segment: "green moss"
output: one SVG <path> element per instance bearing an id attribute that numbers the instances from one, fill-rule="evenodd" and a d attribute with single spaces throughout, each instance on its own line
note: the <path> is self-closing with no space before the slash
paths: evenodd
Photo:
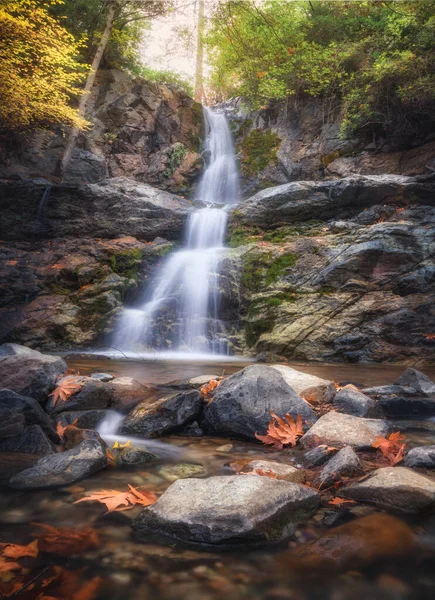
<path id="1" fill-rule="evenodd" d="M 180 142 L 174 144 L 171 148 L 168 153 L 169 163 L 167 167 L 163 172 L 163 174 L 166 178 L 170 178 L 175 172 L 181 164 L 187 152 L 186 146 Z"/>
<path id="2" fill-rule="evenodd" d="M 265 317 L 264 319 L 260 319 L 253 321 L 247 321 L 245 328 L 245 337 L 248 347 L 254 346 L 258 339 L 262 334 L 272 330 L 274 326 L 275 320 L 270 317 Z"/>
<path id="3" fill-rule="evenodd" d="M 288 253 L 280 256 L 274 260 L 267 270 L 265 281 L 265 285 L 267 286 L 274 282 L 278 280 L 285 270 L 287 268 L 295 266 L 297 259 L 297 255 L 294 253 Z"/>
<path id="4" fill-rule="evenodd" d="M 242 169 L 245 175 L 254 175 L 258 173 L 271 163 L 277 164 L 277 151 L 281 142 L 279 136 L 269 131 L 263 131 L 259 129 L 253 129 L 240 143 L 238 148 L 241 154 L 242 162 Z"/>
<path id="5" fill-rule="evenodd" d="M 62 286 L 55 284 L 51 284 L 50 289 L 51 293 L 55 295 L 70 295 L 72 292 L 72 290 Z"/>
<path id="6" fill-rule="evenodd" d="M 172 244 L 168 244 L 157 248 L 154 250 L 154 254 L 161 257 L 165 257 L 168 254 L 173 250 L 173 246 Z"/>
<path id="7" fill-rule="evenodd" d="M 137 280 L 138 276 L 138 267 L 140 264 L 144 254 L 143 250 L 139 248 L 133 248 L 120 251 L 110 257 L 109 263 L 113 272 L 131 279 Z"/>
<path id="8" fill-rule="evenodd" d="M 231 231 L 228 243 L 230 247 L 235 248 L 252 242 L 248 237 L 261 234 L 261 230 L 256 226 L 234 225 Z"/>
<path id="9" fill-rule="evenodd" d="M 262 286 L 265 274 L 266 274 L 267 266 L 271 258 L 271 253 L 263 253 L 259 254 L 255 252 L 248 252 L 242 257 L 243 263 L 243 269 L 241 279 L 242 286 L 248 291 L 253 292 L 258 291 Z"/>

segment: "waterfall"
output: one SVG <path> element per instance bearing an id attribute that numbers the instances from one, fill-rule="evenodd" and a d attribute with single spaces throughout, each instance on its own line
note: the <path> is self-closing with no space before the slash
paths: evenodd
<path id="1" fill-rule="evenodd" d="M 219 318 L 219 265 L 224 247 L 228 205 L 234 204 L 239 198 L 239 182 L 232 137 L 225 116 L 204 107 L 206 134 L 204 149 L 206 167 L 194 198 L 206 206 L 196 210 L 188 218 L 184 247 L 166 258 L 152 282 L 145 290 L 141 304 L 137 307 L 124 309 L 116 328 L 113 343 L 114 348 L 124 353 L 150 351 L 172 351 L 196 353 L 228 354 L 228 346 L 223 325 Z"/>

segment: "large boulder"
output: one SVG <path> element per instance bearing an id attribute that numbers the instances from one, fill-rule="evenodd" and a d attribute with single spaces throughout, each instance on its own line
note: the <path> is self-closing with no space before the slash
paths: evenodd
<path id="1" fill-rule="evenodd" d="M 364 393 L 376 399 L 377 405 L 383 412 L 388 417 L 398 418 L 430 416 L 435 415 L 435 394 L 430 395 L 417 389 L 419 386 L 414 377 L 413 378 L 401 379 L 402 383 L 413 383 L 418 387 L 412 387 L 397 383 L 393 385 L 380 386 L 363 390 Z M 430 386 L 426 386 L 426 390 L 430 390 Z M 410 369 L 409 371 L 415 371 Z"/>
<path id="2" fill-rule="evenodd" d="M 15 416 L 16 421 L 14 429 L 17 423 L 23 420 L 24 426 L 38 425 L 53 443 L 59 443 L 59 437 L 54 428 L 50 419 L 35 399 L 27 396 L 22 396 L 8 389 L 2 389 L 0 392 L 0 411 L 6 410 L 10 412 Z M 1 424 L 4 424 L 3 419 Z"/>
<path id="3" fill-rule="evenodd" d="M 53 454 L 55 452 L 55 448 L 53 444 L 41 428 L 40 426 L 35 424 L 28 427 L 20 434 L 8 437 L 0 442 L 0 453 L 11 454 L 19 453 L 20 454 L 27 454 L 37 456 L 44 456 Z"/>
<path id="4" fill-rule="evenodd" d="M 364 474 L 364 472 L 360 461 L 354 450 L 350 446 L 346 446 L 330 459 L 322 470 L 319 476 L 319 482 L 324 487 L 330 486 L 346 477 L 353 477 Z"/>
<path id="5" fill-rule="evenodd" d="M 92 409 L 94 410 L 74 411 L 67 411 L 59 413 L 56 417 L 56 423 L 60 423 L 63 427 L 74 424 L 76 427 L 84 429 L 95 429 L 101 421 L 105 418 L 107 411 L 103 409 Z"/>
<path id="6" fill-rule="evenodd" d="M 215 545 L 233 545 L 243 543 L 259 543 L 279 540 L 290 532 L 290 524 L 308 517 L 319 507 L 319 495 L 315 491 L 301 485 L 259 476 L 235 476 L 212 477 L 205 479 L 181 479 L 171 485 L 155 504 L 145 509 L 134 522 L 134 527 L 143 533 L 157 533 L 187 542 Z"/>
<path id="7" fill-rule="evenodd" d="M 386 421 L 375 419 L 367 419 L 334 412 L 329 412 L 321 417 L 300 440 L 303 447 L 310 448 L 322 444 L 341 447 L 347 445 L 357 449 L 370 449 L 375 441 L 377 436 L 383 436 L 387 435 L 389 431 L 389 427 Z"/>
<path id="8" fill-rule="evenodd" d="M 429 395 L 433 395 L 435 398 L 435 383 L 427 376 L 421 372 L 417 370 L 412 368 L 408 368 L 397 380 L 395 383 L 398 385 L 413 388 L 417 391 L 418 394 Z"/>
<path id="9" fill-rule="evenodd" d="M 128 411 L 139 403 L 149 399 L 155 393 L 155 389 L 149 387 L 130 377 L 117 377 L 110 382 L 109 385 L 113 393 L 113 400 L 112 405 L 113 409 L 121 411 Z"/>
<path id="10" fill-rule="evenodd" d="M 271 418 L 270 411 L 274 412 L 281 417 L 288 413 L 295 419 L 301 414 L 305 423 L 311 424 L 316 421 L 316 417 L 310 405 L 304 400 L 298 396 L 285 380 L 282 374 L 272 367 L 260 365 L 252 365 L 230 376 L 219 385 L 211 402 L 205 407 L 201 424 L 202 428 L 208 433 L 227 436 L 233 436 L 251 439 L 255 439 L 255 433 L 262 433 L 266 431 Z"/>
<path id="11" fill-rule="evenodd" d="M 346 385 L 338 392 L 334 398 L 333 403 L 339 412 L 359 417 L 374 418 L 378 418 L 383 416 L 382 410 L 378 405 L 375 400 L 364 394 L 351 385 Z"/>
<path id="12" fill-rule="evenodd" d="M 367 502 L 388 510 L 392 510 L 407 513 L 415 513 L 430 509 L 435 506 L 435 481 L 404 467 L 388 467 L 376 470 L 367 479 L 341 489 L 339 494 L 344 497 L 363 502 Z"/>
<path id="13" fill-rule="evenodd" d="M 333 382 L 310 374 L 301 372 L 284 365 L 270 365 L 275 369 L 284 377 L 284 379 L 297 394 L 305 399 L 311 404 L 330 403 L 336 394 L 336 389 Z"/>
<path id="14" fill-rule="evenodd" d="M 85 440 L 73 448 L 64 452 L 47 456 L 41 459 L 33 466 L 13 476 L 9 482 L 9 486 L 16 489 L 35 490 L 35 489 L 54 488 L 71 484 L 95 473 L 107 466 L 107 458 L 104 444 L 96 438 Z"/>
<path id="15" fill-rule="evenodd" d="M 64 401 L 60 399 L 55 400 L 53 395 L 49 400 L 46 406 L 46 411 L 51 414 L 55 414 L 67 411 L 80 411 L 92 409 L 106 409 L 111 405 L 113 397 L 113 392 L 109 385 L 90 377 L 82 376 L 74 377 L 73 383 L 81 384 L 82 388 L 69 397 Z M 67 384 L 70 379 L 64 379 L 57 382 L 60 387 L 63 383 Z"/>
<path id="16" fill-rule="evenodd" d="M 67 368 L 65 361 L 59 357 L 43 354 L 35 350 L 16 344 L 5 343 L 0 346 L 0 382 L 2 387 L 11 390 L 20 394 L 34 398 L 40 402 L 45 402 L 48 396 L 55 386 L 57 378 L 65 372 Z"/>
<path id="17" fill-rule="evenodd" d="M 203 402 L 200 394 L 197 390 L 193 390 L 175 394 L 165 397 L 153 402 L 144 402 L 140 404 L 127 416 L 122 425 L 120 433 L 128 435 L 132 434 L 148 437 L 156 437 L 175 432 L 180 430 L 190 423 L 198 419 L 201 413 Z"/>

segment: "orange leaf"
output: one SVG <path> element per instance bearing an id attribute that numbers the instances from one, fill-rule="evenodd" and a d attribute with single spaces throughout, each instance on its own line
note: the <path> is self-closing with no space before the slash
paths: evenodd
<path id="1" fill-rule="evenodd" d="M 3 547 L 2 556 L 8 558 L 13 559 L 17 559 L 25 556 L 36 557 L 38 554 L 38 542 L 39 541 L 35 540 L 25 546 L 13 544 L 0 544 L 0 547 Z"/>
<path id="2" fill-rule="evenodd" d="M 271 470 L 268 470 L 266 471 L 262 469 L 256 469 L 256 470 L 247 474 L 251 474 L 261 476 L 265 476 L 274 479 L 278 479 L 277 475 Z"/>
<path id="3" fill-rule="evenodd" d="M 75 394 L 82 389 L 83 384 L 80 381 L 78 377 L 74 376 L 68 376 L 63 378 L 53 392 L 48 395 L 53 397 L 53 401 L 54 407 L 59 399 L 64 402 L 70 397 Z"/>
<path id="4" fill-rule="evenodd" d="M 69 424 L 70 425 L 63 426 L 60 421 L 57 423 L 56 427 L 56 431 L 60 438 L 63 438 L 66 429 L 71 426 L 72 427 L 76 427 L 77 425 L 78 419 L 79 418 L 75 419 L 73 423 Z"/>
<path id="5" fill-rule="evenodd" d="M 208 382 L 208 383 L 203 385 L 200 390 L 202 397 L 206 397 L 218 387 L 219 383 L 220 382 L 214 379 L 213 379 Z"/>
<path id="6" fill-rule="evenodd" d="M 303 436 L 304 432 L 303 430 L 302 415 L 298 415 L 296 422 L 290 414 L 286 414 L 285 417 L 286 421 L 277 416 L 272 410 L 271 412 L 272 420 L 270 421 L 266 435 L 262 436 L 255 433 L 255 437 L 264 443 L 264 444 L 271 445 L 278 449 L 282 449 L 286 445 L 295 446 L 299 437 Z"/>
<path id="7" fill-rule="evenodd" d="M 405 440 L 405 436 L 399 432 L 391 433 L 388 438 L 381 436 L 377 436 L 374 443 L 371 445 L 375 448 L 379 449 L 384 458 L 393 466 L 399 462 L 404 458 L 406 447 L 407 445 L 400 443 Z"/>
<path id="8" fill-rule="evenodd" d="M 21 569 L 22 568 L 18 563 L 10 561 L 5 560 L 4 558 L 0 556 L 0 572 L 7 572 Z"/>
<path id="9" fill-rule="evenodd" d="M 46 531 L 38 535 L 40 549 L 44 552 L 61 556 L 67 556 L 85 551 L 92 548 L 98 547 L 99 543 L 99 538 L 95 529 L 91 528 L 80 529 L 64 528 L 58 528 L 45 524 L 35 523 L 34 524 Z"/>
<path id="10" fill-rule="evenodd" d="M 337 497 L 335 497 L 335 498 L 327 503 L 330 505 L 337 506 L 341 506 L 345 504 L 352 504 L 356 503 L 352 500 L 349 500 Z"/>
<path id="11" fill-rule="evenodd" d="M 16 260 L 9 260 L 5 263 L 9 266 L 13 266 L 17 265 L 18 261 Z"/>
<path id="12" fill-rule="evenodd" d="M 102 490 L 98 492 L 94 492 L 87 496 L 76 501 L 75 503 L 78 503 L 88 501 L 97 501 L 106 505 L 108 512 L 129 510 L 130 509 L 137 505 L 147 506 L 152 504 L 157 500 L 157 496 L 152 492 L 146 492 L 142 493 L 129 484 L 128 483 L 129 491 L 125 492 L 120 492 L 116 490 Z"/>
<path id="13" fill-rule="evenodd" d="M 73 594 L 71 600 L 93 600 L 102 584 L 103 581 L 102 578 L 97 576 L 90 580 L 86 584 Z"/>

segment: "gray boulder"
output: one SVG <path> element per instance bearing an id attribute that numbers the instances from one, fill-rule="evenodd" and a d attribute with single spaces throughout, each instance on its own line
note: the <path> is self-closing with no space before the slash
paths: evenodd
<path id="1" fill-rule="evenodd" d="M 113 380 L 114 378 L 114 376 L 109 373 L 102 373 L 98 372 L 100 373 L 95 373 L 91 374 L 91 378 L 96 379 L 104 383 L 107 383 Z"/>
<path id="2" fill-rule="evenodd" d="M 408 513 L 415 513 L 430 509 L 435 506 L 435 482 L 427 477 L 421 475 L 405 467 L 388 467 L 379 469 L 363 481 L 341 489 L 339 495 L 351 499 L 376 505 L 384 509 Z"/>
<path id="3" fill-rule="evenodd" d="M 310 405 L 296 394 L 277 370 L 271 367 L 259 365 L 252 365 L 232 375 L 222 382 L 216 390 L 212 401 L 205 407 L 202 420 L 200 424 L 206 433 L 227 436 L 233 436 L 251 439 L 255 439 L 255 433 L 265 433 L 271 419 L 270 410 L 282 418 L 287 412 L 295 419 L 301 414 L 305 424 L 311 424 L 316 421 L 316 417 Z"/>
<path id="4" fill-rule="evenodd" d="M 32 425 L 28 427 L 20 434 L 8 437 L 0 442 L 0 453 L 12 453 L 29 454 L 37 456 L 44 456 L 52 454 L 55 452 L 55 448 L 53 444 L 44 432 L 39 425 Z"/>
<path id="5" fill-rule="evenodd" d="M 50 414 L 55 414 L 67 411 L 76 411 L 92 409 L 103 409 L 107 408 L 112 404 L 113 396 L 112 389 L 107 384 L 90 377 L 81 376 L 76 378 L 77 382 L 81 384 L 82 388 L 76 393 L 68 397 L 66 401 L 58 399 L 56 404 L 51 396 L 46 406 L 46 411 Z M 60 380 L 57 384 L 61 385 L 63 380 Z"/>
<path id="6" fill-rule="evenodd" d="M 95 429 L 104 418 L 106 415 L 106 410 L 102 409 L 93 409 L 95 410 L 75 411 L 66 411 L 59 414 L 56 418 L 56 423 L 59 423 L 63 426 L 67 426 L 75 423 L 75 426 L 82 429 Z"/>
<path id="7" fill-rule="evenodd" d="M 341 447 L 347 445 L 351 446 L 356 449 L 370 449 L 375 441 L 377 436 L 385 436 L 389 431 L 389 427 L 386 421 L 375 419 L 369 419 L 333 412 L 329 412 L 321 417 L 300 440 L 301 445 L 305 448 L 310 448 L 322 444 Z"/>
<path id="8" fill-rule="evenodd" d="M 337 452 L 337 449 L 326 445 L 320 445 L 310 450 L 303 455 L 302 462 L 306 468 L 310 468 L 323 465 L 325 463 Z"/>
<path id="9" fill-rule="evenodd" d="M 319 495 L 315 491 L 301 485 L 264 477 L 235 475 L 231 476 L 212 477 L 205 479 L 180 479 L 171 485 L 155 504 L 145 509 L 134 522 L 134 527 L 142 532 L 160 534 L 187 542 L 215 545 L 234 545 L 244 543 L 262 543 L 281 539 L 290 533 L 290 524 L 308 518 L 319 507 Z"/>
<path id="10" fill-rule="evenodd" d="M 135 407 L 131 413 L 127 416 L 122 425 L 120 433 L 128 435 L 133 434 L 148 437 L 156 437 L 175 432 L 183 428 L 190 423 L 198 419 L 202 411 L 203 403 L 200 393 L 196 390 L 192 390 L 168 396 L 153 402 L 144 402 Z"/>
<path id="11" fill-rule="evenodd" d="M 408 368 L 397 380 L 395 383 L 399 385 L 414 388 L 419 394 L 428 395 L 433 395 L 435 398 L 435 384 L 429 377 L 425 375 L 421 372 L 417 370 L 412 368 Z"/>
<path id="12" fill-rule="evenodd" d="M 288 384 L 297 394 L 313 404 L 330 403 L 336 394 L 336 389 L 333 382 L 310 374 L 301 372 L 284 365 L 270 365 L 282 375 Z"/>
<path id="13" fill-rule="evenodd" d="M 358 457 L 354 451 L 350 446 L 345 446 L 332 458 L 327 463 L 319 475 L 319 482 L 324 487 L 334 485 L 335 482 L 340 481 L 345 477 L 354 477 L 365 473 Z"/>
<path id="14" fill-rule="evenodd" d="M 413 448 L 408 452 L 404 460 L 404 466 L 412 468 L 419 468 L 433 470 L 435 469 L 435 446 L 425 446 Z"/>
<path id="15" fill-rule="evenodd" d="M 73 448 L 64 452 L 50 455 L 41 459 L 33 466 L 13 476 L 9 482 L 9 486 L 16 489 L 35 489 L 54 488 L 71 484 L 95 473 L 107 466 L 107 460 L 105 447 L 99 439 L 95 438 L 83 441 Z"/>
<path id="16" fill-rule="evenodd" d="M 333 403 L 336 408 L 342 413 L 348 414 L 359 417 L 378 418 L 383 416 L 382 411 L 378 406 L 375 400 L 364 394 L 350 385 L 347 385 L 338 392 L 334 398 Z"/>
<path id="17" fill-rule="evenodd" d="M 253 460 L 248 463 L 241 469 L 240 473 L 245 473 L 247 474 L 262 471 L 266 473 L 271 471 L 275 475 L 277 479 L 297 483 L 303 483 L 305 480 L 305 476 L 304 471 L 287 464 L 274 461 L 262 460 Z"/>
<path id="18" fill-rule="evenodd" d="M 416 387 L 408 385 L 397 384 L 392 385 L 369 388 L 363 390 L 364 393 L 376 399 L 378 405 L 387 417 L 398 418 L 430 416 L 435 414 L 435 394 L 431 397 L 418 390 L 419 385 L 414 376 L 407 379 L 402 379 L 402 381 L 410 384 L 413 383 Z M 430 389 L 427 385 L 426 390 Z M 411 369 L 407 371 L 415 371 Z"/>
<path id="19" fill-rule="evenodd" d="M 16 344 L 5 343 L 0 346 L 0 378 L 1 386 L 22 395 L 34 398 L 40 402 L 45 402 L 51 391 L 55 388 L 57 378 L 65 372 L 67 368 L 65 361 L 61 358 L 49 355 L 45 355 L 35 350 Z"/>
<path id="20" fill-rule="evenodd" d="M 19 413 L 17 414 L 15 410 L 11 409 L 4 405 L 0 405 L 0 441 L 10 436 L 14 436 L 23 432 L 25 428 L 25 422 L 24 415 Z"/>
<path id="21" fill-rule="evenodd" d="M 20 395 L 8 389 L 2 389 L 0 392 L 0 410 L 12 411 L 15 416 L 16 421 L 13 426 L 14 430 L 21 419 L 25 426 L 38 425 L 53 443 L 59 443 L 59 437 L 52 425 L 51 420 L 41 407 L 39 403 L 33 398 Z M 4 425 L 3 419 L 1 424 Z"/>
<path id="22" fill-rule="evenodd" d="M 110 382 L 109 386 L 113 394 L 113 401 L 112 403 L 113 409 L 127 412 L 132 408 L 140 403 L 152 398 L 155 393 L 155 389 L 149 387 L 130 377 L 117 377 Z"/>

